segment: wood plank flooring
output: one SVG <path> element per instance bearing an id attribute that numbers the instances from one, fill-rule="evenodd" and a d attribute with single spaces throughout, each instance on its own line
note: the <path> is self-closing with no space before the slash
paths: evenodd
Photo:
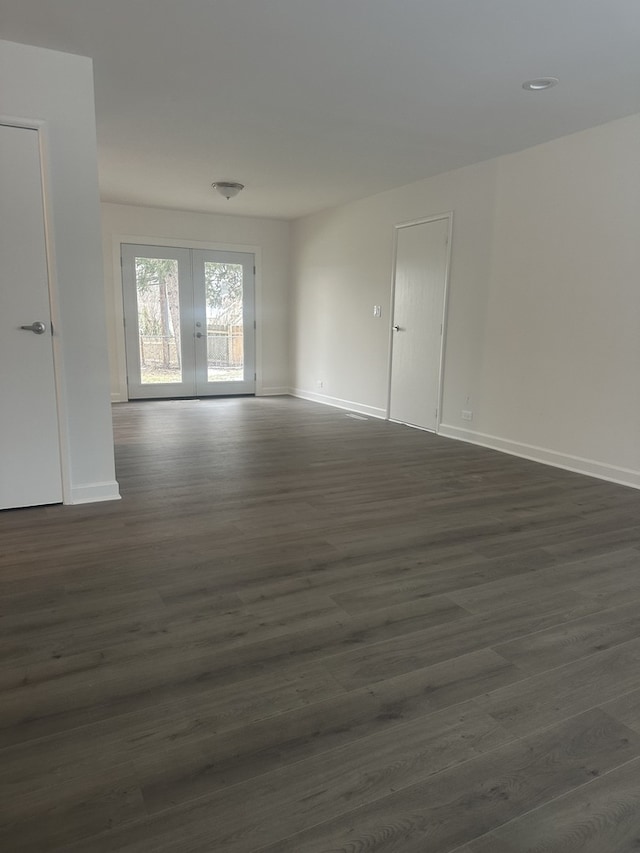
<path id="1" fill-rule="evenodd" d="M 285 397 L 129 403 L 114 407 L 117 465 L 123 501 L 86 506 L 37 508 L 0 513 L 0 849 L 9 853 L 540 853 L 629 853 L 640 849 L 640 492 L 380 421 L 352 419 L 344 412 Z"/>

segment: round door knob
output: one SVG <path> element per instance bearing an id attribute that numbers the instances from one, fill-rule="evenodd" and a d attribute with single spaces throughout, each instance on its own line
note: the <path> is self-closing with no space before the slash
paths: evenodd
<path id="1" fill-rule="evenodd" d="M 196 338 L 202 338 L 203 336 L 204 335 L 200 332 L 197 332 L 195 335 Z"/>
<path id="2" fill-rule="evenodd" d="M 400 331 L 400 326 L 398 325 L 394 325 L 393 328 L 393 330 L 397 332 Z"/>

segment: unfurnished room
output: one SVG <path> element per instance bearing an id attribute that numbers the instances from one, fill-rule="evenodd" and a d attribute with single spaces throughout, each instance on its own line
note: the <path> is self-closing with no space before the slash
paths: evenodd
<path id="1" fill-rule="evenodd" d="M 98 0 L 0 0 L 0 849 L 9 853 L 631 853 L 640 849 L 640 6 L 636 0 Z"/>

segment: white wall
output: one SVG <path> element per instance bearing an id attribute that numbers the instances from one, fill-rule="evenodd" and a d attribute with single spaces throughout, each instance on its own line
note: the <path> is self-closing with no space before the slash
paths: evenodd
<path id="1" fill-rule="evenodd" d="M 452 257 L 441 433 L 634 485 L 640 486 L 640 391 L 637 376 L 640 359 L 640 288 L 637 281 L 640 268 L 640 116 L 633 116 L 513 154 L 433 178 L 297 221 L 293 236 L 293 393 L 384 416 L 387 395 L 393 230 L 396 223 L 452 210 L 454 214 Z M 388 309 L 382 322 L 372 317 L 373 303 Z M 473 410 L 473 423 L 461 422 L 461 409 Z"/>
<path id="2" fill-rule="evenodd" d="M 482 324 L 477 322 L 485 307 L 490 253 L 491 217 L 487 215 L 486 204 L 492 204 L 495 180 L 495 161 L 433 178 L 297 221 L 294 227 L 293 254 L 293 309 L 292 326 L 294 369 L 294 392 L 345 401 L 353 408 L 384 416 L 388 389 L 389 341 L 394 224 L 454 209 L 452 277 L 465 282 L 465 288 L 451 286 L 449 308 L 458 318 L 458 324 L 450 324 L 448 364 L 449 373 L 468 375 L 476 370 L 475 354 L 481 346 Z M 373 304 L 382 305 L 382 319 L 373 318 Z M 323 381 L 322 392 L 317 387 L 317 381 Z"/>
<path id="3" fill-rule="evenodd" d="M 56 365 L 62 399 L 63 454 L 65 501 L 74 503 L 118 497 L 118 487 L 115 481 L 111 416 L 109 401 L 107 348 L 105 326 L 103 269 L 102 265 L 92 62 L 86 58 L 8 42 L 0 40 L 0 118 L 42 123 L 46 144 L 45 173 L 50 244 L 53 260 L 51 272 L 56 324 L 56 349 L 60 356 Z"/>
<path id="4" fill-rule="evenodd" d="M 122 285 L 119 263 L 120 243 L 147 241 L 164 245 L 191 247 L 204 246 L 251 251 L 256 250 L 257 394 L 286 394 L 290 385 L 288 331 L 290 223 L 280 220 L 207 214 L 105 203 L 102 207 L 102 228 L 111 375 L 111 394 L 114 401 L 127 400 L 125 351 L 122 303 Z"/>

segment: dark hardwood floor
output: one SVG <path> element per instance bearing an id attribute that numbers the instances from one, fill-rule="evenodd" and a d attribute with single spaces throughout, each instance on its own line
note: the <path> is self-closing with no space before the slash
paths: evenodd
<path id="1" fill-rule="evenodd" d="M 628 853 L 640 850 L 640 492 L 384 422 L 351 418 L 344 412 L 285 397 L 123 404 L 114 408 L 120 502 L 0 513 L 0 850 L 13 853 L 520 853 Z"/>

